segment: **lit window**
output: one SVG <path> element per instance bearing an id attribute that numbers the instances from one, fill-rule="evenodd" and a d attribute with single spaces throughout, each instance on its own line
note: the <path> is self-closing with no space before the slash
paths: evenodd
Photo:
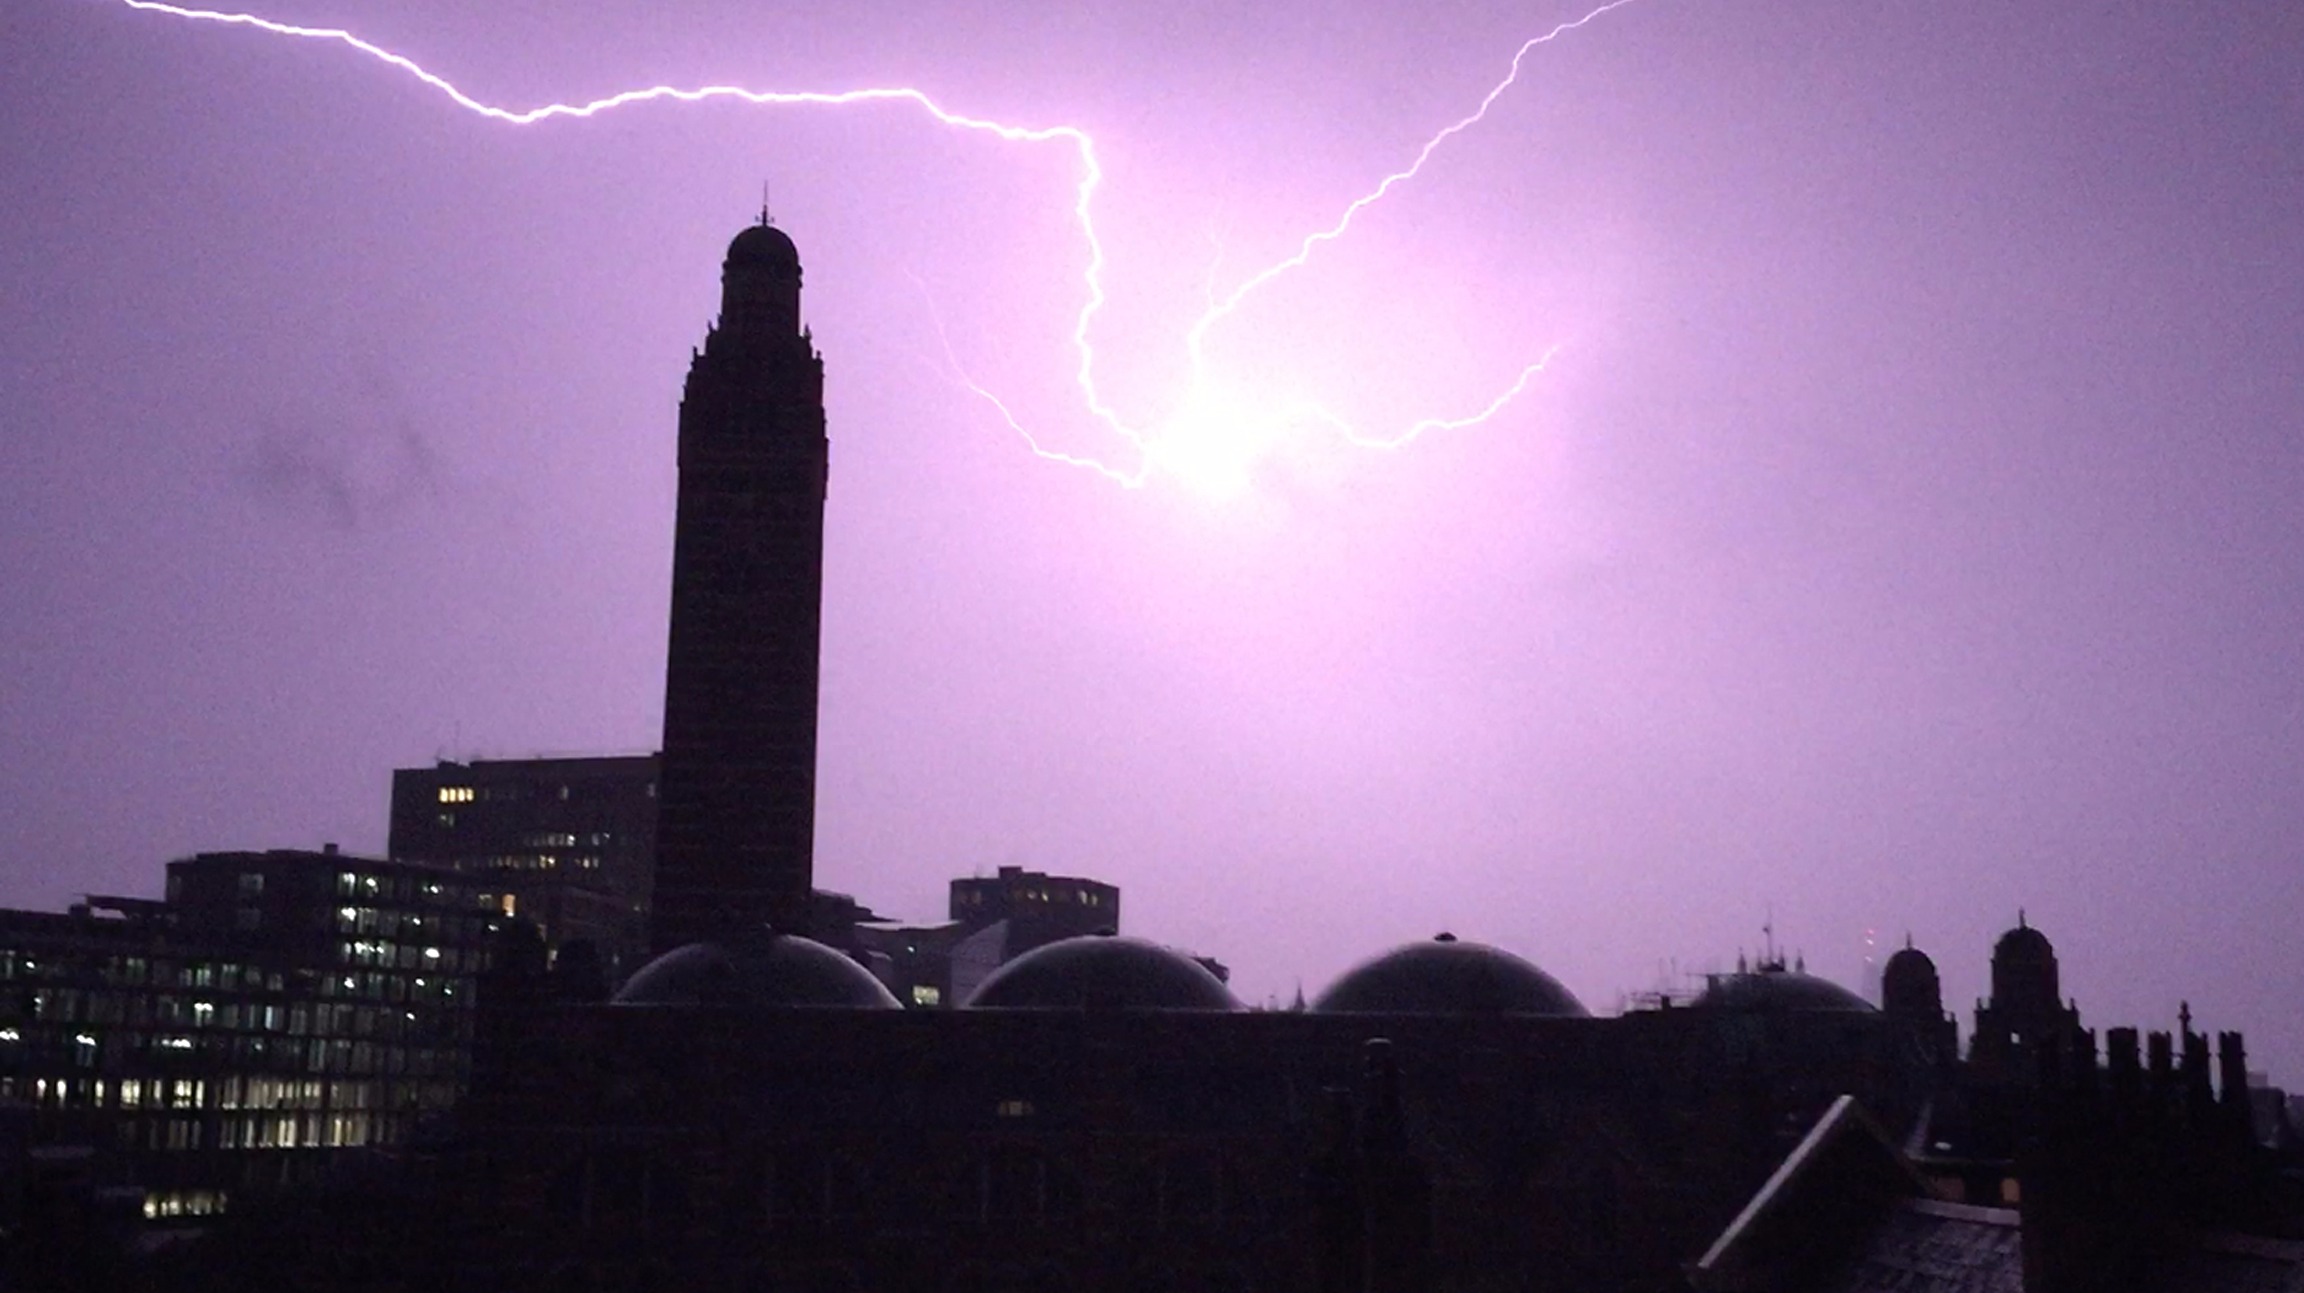
<path id="1" fill-rule="evenodd" d="M 472 787 L 441 787 L 438 792 L 438 801 L 443 804 L 468 803 L 474 801 L 475 793 Z"/>
<path id="2" fill-rule="evenodd" d="M 1033 1116 L 1034 1108 L 1030 1101 L 1018 1099 L 1002 1100 L 996 1106 L 996 1115 L 1005 1118 L 1021 1118 Z"/>
<path id="3" fill-rule="evenodd" d="M 941 997 L 940 989 L 932 985 L 915 985 L 910 992 L 915 1006 L 932 1007 L 939 1005 Z"/>

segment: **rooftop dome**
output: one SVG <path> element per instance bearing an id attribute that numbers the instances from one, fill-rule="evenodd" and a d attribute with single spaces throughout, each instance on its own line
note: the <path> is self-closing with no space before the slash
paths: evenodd
<path id="1" fill-rule="evenodd" d="M 1993 955 L 1995 960 L 2025 961 L 2045 961 L 2054 959 L 2052 944 L 2040 931 L 2029 926 L 2020 914 L 2019 925 L 2003 934 L 1996 943 Z"/>
<path id="2" fill-rule="evenodd" d="M 1459 941 L 1444 933 L 1431 941 L 1404 945 L 1360 964 L 1339 978 L 1312 1006 L 1321 1013 L 1424 1014 L 1512 1014 L 1583 1017 L 1589 1013 L 1561 984 L 1527 960 L 1492 946 Z"/>
<path id="3" fill-rule="evenodd" d="M 1907 943 L 1886 961 L 1881 975 L 1881 1006 L 1889 1013 L 1935 1015 L 1941 1014 L 1941 988 L 1937 967 L 1925 953 Z"/>
<path id="4" fill-rule="evenodd" d="M 1091 934 L 1044 944 L 1001 967 L 981 983 L 965 1005 L 972 1009 L 1082 1009 L 1092 1004 L 1129 1009 L 1235 1011 L 1242 1008 L 1225 985 L 1201 965 L 1173 951 L 1141 939 Z"/>
<path id="5" fill-rule="evenodd" d="M 869 971 L 838 951 L 805 937 L 766 932 L 725 942 L 695 942 L 660 955 L 637 971 L 614 997 L 614 1004 L 670 1006 L 723 1005 L 781 1008 L 898 1009 L 901 1005 Z"/>
<path id="6" fill-rule="evenodd" d="M 1937 982 L 1938 972 L 1931 958 L 1915 947 L 1907 945 L 1890 956 L 1883 967 L 1882 976 L 1884 984 L 1908 982 L 1915 984 Z"/>
<path id="7" fill-rule="evenodd" d="M 1752 1011 L 1820 1011 L 1873 1012 L 1875 1008 L 1856 994 L 1828 980 L 1797 970 L 1788 970 L 1765 965 L 1757 971 L 1716 977 L 1694 1004 L 1700 1008 Z"/>
<path id="8" fill-rule="evenodd" d="M 797 266 L 799 259 L 796 246 L 786 233 L 772 224 L 760 223 L 745 228 L 730 243 L 726 257 L 728 264 L 747 264 L 766 263 Z"/>

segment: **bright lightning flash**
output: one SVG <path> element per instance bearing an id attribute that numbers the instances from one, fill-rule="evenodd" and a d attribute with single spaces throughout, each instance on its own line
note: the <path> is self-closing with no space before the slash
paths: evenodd
<path id="1" fill-rule="evenodd" d="M 731 98 L 758 105 L 835 106 L 896 102 L 913 104 L 946 126 L 993 135 L 1008 142 L 1067 144 L 1079 159 L 1073 214 L 1087 249 L 1083 301 L 1074 322 L 1075 378 L 1086 412 L 1132 445 L 1136 462 L 1132 468 L 1048 448 L 994 394 L 960 372 L 960 380 L 989 405 L 1042 458 L 1091 470 L 1127 488 L 1140 487 L 1156 472 L 1211 498 L 1223 499 L 1248 489 L 1255 465 L 1308 428 L 1322 428 L 1362 448 L 1396 450 L 1429 431 L 1466 428 L 1492 417 L 1523 392 L 1556 350 L 1523 368 L 1514 382 L 1480 408 L 1458 417 L 1429 417 L 1384 434 L 1366 431 L 1309 401 L 1261 399 L 1217 388 L 1207 374 L 1208 335 L 1264 287 L 1306 265 L 1317 248 L 1345 236 L 1358 214 L 1413 178 L 1444 143 L 1481 122 L 1493 104 L 1517 82 L 1526 58 L 1537 48 L 1634 0 L 1610 0 L 1519 45 L 1506 72 L 1472 111 L 1428 138 L 1411 162 L 1350 203 L 1333 223 L 1306 236 L 1293 254 L 1243 278 L 1228 294 L 1213 300 L 1182 338 L 1191 373 L 1177 413 L 1149 429 L 1133 426 L 1105 401 L 1097 389 L 1091 327 L 1107 300 L 1102 278 L 1106 260 L 1092 212 L 1103 173 L 1092 137 L 1076 125 L 1022 127 L 952 112 L 917 87 L 886 87 L 841 91 L 760 91 L 725 85 L 684 88 L 663 85 L 624 91 L 578 104 L 557 103 L 517 111 L 486 103 L 410 59 L 341 29 L 299 26 L 241 13 L 190 8 L 155 0 L 120 0 L 135 10 L 341 44 L 408 74 L 469 112 L 507 124 L 525 126 L 556 118 L 588 118 L 618 107 L 661 100 L 685 103 Z"/>

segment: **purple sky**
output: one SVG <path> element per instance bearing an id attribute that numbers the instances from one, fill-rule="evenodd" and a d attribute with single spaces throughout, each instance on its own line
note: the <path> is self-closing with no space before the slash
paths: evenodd
<path id="1" fill-rule="evenodd" d="M 1532 53 L 1520 84 L 1340 239 L 1210 334 L 1210 375 L 1253 397 L 1307 397 L 1377 426 L 1476 410 L 1554 344 L 1551 367 L 1491 421 L 1383 452 L 1304 432 L 1254 458 L 1245 490 L 1215 498 L 1159 474 L 1138 491 L 1041 458 L 953 377 L 937 334 L 1051 446 L 1135 463 L 1080 407 L 1069 342 L 1086 250 L 1072 221 L 1073 151 L 954 132 L 915 109 L 649 105 L 521 129 L 489 122 L 354 50 L 72 0 L 0 12 L 0 902 L 51 908 L 86 890 L 153 893 L 169 856 L 235 846 L 383 846 L 388 769 L 441 757 L 648 750 L 658 737 L 679 381 L 716 305 L 718 257 L 771 178 L 826 363 L 831 438 L 818 879 L 898 916 L 939 917 L 950 876 L 1012 862 L 1119 882 L 1131 930 L 1222 957 L 1249 998 L 1318 990 L 1357 957 L 1445 928 L 1528 954 L 1601 1010 L 1665 971 L 1730 964 L 1767 914 L 1815 970 L 1858 984 L 1866 928 L 1931 950 L 1963 1015 L 2020 904 L 2053 939 L 2088 1023 L 2241 1027 L 2276 1079 L 2304 1084 L 2304 439 L 2304 11 L 2291 4 L 1638 1 Z M 543 4 L 280 0 L 267 17 L 351 29 L 513 108 L 664 82 L 820 90 L 914 83 L 957 111 L 1095 136 L 1111 304 L 1094 326 L 1104 394 L 1140 425 L 1174 416 L 1189 372 L 1180 336 L 1215 291 L 1290 252 L 1496 83 L 1514 47 L 1583 7 L 1313 3 L 775 4 Z"/>

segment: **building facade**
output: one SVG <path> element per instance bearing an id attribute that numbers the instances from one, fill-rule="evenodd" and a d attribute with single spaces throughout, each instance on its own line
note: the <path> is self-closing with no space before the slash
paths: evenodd
<path id="1" fill-rule="evenodd" d="M 167 901 L 94 897 L 64 913 L 0 911 L 0 1097 L 25 1106 L 29 1149 L 92 1155 L 97 1185 L 140 1192 L 149 1219 L 221 1212 L 234 1194 L 313 1176 L 337 1149 L 404 1144 L 421 1121 L 452 1108 L 468 1079 L 477 978 L 490 957 L 492 916 L 467 878 L 432 868 L 327 852 L 207 853 L 169 864 Z"/>
<path id="2" fill-rule="evenodd" d="M 504 915 L 525 919 L 538 929 L 550 956 L 569 943 L 583 941 L 595 948 L 609 983 L 617 983 L 644 959 L 654 866 L 659 762 L 655 755 L 444 762 L 393 771 L 387 853 L 393 859 L 449 868 L 465 873 Z"/>
<path id="3" fill-rule="evenodd" d="M 1120 929 L 1120 891 L 1116 886 L 1082 877 L 1052 875 L 1015 866 L 1000 866 L 994 876 L 956 879 L 950 883 L 949 919 L 973 930 L 1003 921 L 1009 924 L 1012 956 L 1060 939 Z"/>

